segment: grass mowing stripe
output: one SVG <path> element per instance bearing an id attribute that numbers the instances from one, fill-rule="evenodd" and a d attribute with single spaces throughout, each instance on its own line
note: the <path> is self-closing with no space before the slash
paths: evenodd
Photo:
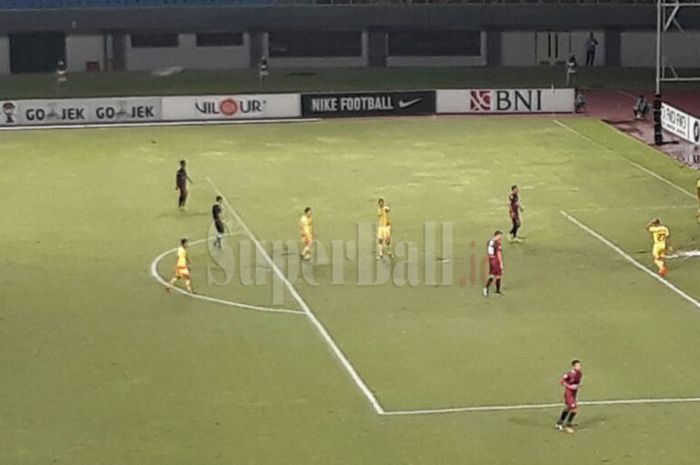
<path id="1" fill-rule="evenodd" d="M 333 339 L 328 331 L 310 308 L 290 281 L 284 275 L 255 236 L 251 231 L 238 213 L 232 206 L 226 197 L 211 179 L 207 176 L 207 180 L 218 195 L 221 195 L 226 206 L 244 231 L 254 243 L 257 249 L 269 264 L 273 272 L 283 283 L 317 329 L 320 335 L 325 341 L 338 360 L 348 373 L 353 381 L 360 391 L 367 399 L 377 414 L 384 414 L 384 409 L 351 363 Z"/>
<path id="2" fill-rule="evenodd" d="M 696 195 L 688 191 L 680 186 L 637 163 L 622 157 L 631 165 L 650 175 L 656 179 L 664 183 L 677 190 L 683 194 L 692 198 L 695 199 Z M 559 126 L 576 135 L 580 138 L 587 141 L 612 153 L 618 154 L 615 151 L 593 139 L 585 135 L 568 125 L 554 118 L 553 122 Z"/>
<path id="3" fill-rule="evenodd" d="M 564 211 L 561 211 L 561 214 L 574 224 L 613 250 L 634 266 L 652 277 L 678 295 L 693 305 L 698 309 L 700 309 L 700 302 L 673 284 L 652 271 L 637 261 L 615 244 L 571 215 Z"/>
<path id="4" fill-rule="evenodd" d="M 224 125 L 231 124 L 258 124 L 299 123 L 320 122 L 318 118 L 275 118 L 271 119 L 249 119 L 193 120 L 171 121 L 152 121 L 121 123 L 105 123 L 71 124 L 35 125 L 19 126 L 0 126 L 0 131 L 23 131 L 42 130 L 77 129 L 133 128 L 144 127 L 194 126 Z"/>

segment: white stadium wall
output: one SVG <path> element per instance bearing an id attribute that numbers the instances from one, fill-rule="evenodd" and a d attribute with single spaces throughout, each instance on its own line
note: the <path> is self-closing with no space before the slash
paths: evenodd
<path id="1" fill-rule="evenodd" d="M 66 64 L 69 72 L 81 72 L 86 70 L 88 62 L 97 62 L 100 70 L 104 70 L 105 54 L 105 46 L 104 41 L 105 39 L 103 35 L 68 35 L 66 38 Z"/>
<path id="2" fill-rule="evenodd" d="M 251 46 L 249 33 L 243 33 L 241 46 L 197 46 L 197 35 L 193 33 L 178 34 L 178 45 L 174 47 L 152 47 L 148 48 L 132 47 L 130 37 L 126 39 L 125 57 L 126 69 L 130 71 L 149 71 L 176 66 L 181 66 L 187 69 L 222 69 L 249 68 L 251 60 L 250 54 Z M 573 52 L 582 66 L 585 62 L 585 44 L 590 31 L 580 30 L 554 33 L 520 30 L 500 32 L 500 59 L 502 66 L 535 66 L 548 60 L 543 55 L 547 41 L 543 40 L 548 33 L 559 35 L 560 55 L 555 61 L 562 61 L 561 55 Z M 107 60 L 104 36 L 99 34 L 67 34 L 66 39 L 66 61 L 70 72 L 85 72 L 88 62 L 97 62 L 101 69 L 105 69 Z M 653 67 L 655 63 L 655 30 L 620 32 L 620 62 L 623 67 Z M 270 68 L 311 67 L 363 67 L 368 65 L 369 48 L 367 31 L 361 34 L 362 46 L 361 55 L 352 57 L 269 57 Z M 700 30 L 692 30 L 684 33 L 667 33 L 666 38 L 666 63 L 681 68 L 697 68 L 700 64 Z M 386 63 L 388 67 L 453 66 L 483 66 L 487 64 L 488 50 L 487 33 L 481 32 L 481 54 L 477 56 L 440 57 L 436 56 L 387 56 Z M 0 75 L 11 73 L 9 38 L 5 35 L 0 35 Z M 605 32 L 597 29 L 594 33 L 599 43 L 594 64 L 601 67 L 605 62 Z M 269 34 L 263 34 L 262 52 L 269 56 Z"/>
<path id="3" fill-rule="evenodd" d="M 655 67 L 656 39 L 656 31 L 621 32 L 621 65 L 628 67 Z M 700 31 L 687 31 L 683 33 L 677 32 L 670 32 L 664 35 L 665 44 L 664 48 L 666 60 L 666 64 L 676 67 L 700 67 L 700 47 L 696 44 L 700 43 Z"/>
<path id="4" fill-rule="evenodd" d="M 548 32 L 524 31 L 503 31 L 501 37 L 501 57 L 503 66 L 536 66 L 542 61 L 546 61 L 546 53 L 542 50 L 538 50 L 538 34 L 548 34 Z M 580 65 L 584 65 L 586 57 L 586 42 L 589 37 L 590 32 L 593 32 L 599 44 L 595 57 L 594 65 L 599 66 L 605 65 L 605 35 L 603 31 L 587 31 L 573 31 L 557 32 L 562 42 L 559 61 L 564 61 L 566 56 L 570 53 L 574 53 Z"/>
<path id="5" fill-rule="evenodd" d="M 126 52 L 126 68 L 130 71 L 150 71 L 170 67 L 181 66 L 187 69 L 215 69 L 248 68 L 250 63 L 249 42 L 249 35 L 244 32 L 242 46 L 228 46 L 206 47 L 197 46 L 196 34 L 192 33 L 179 34 L 179 42 L 177 47 L 135 48 L 131 46 L 131 40 L 127 37 Z"/>
<path id="6" fill-rule="evenodd" d="M 535 44 L 536 33 L 532 31 L 504 31 L 501 36 L 502 52 L 502 62 L 503 66 L 533 66 L 537 64 Z"/>
<path id="7" fill-rule="evenodd" d="M 10 55 L 9 40 L 7 36 L 0 35 L 0 75 L 9 74 L 10 72 Z"/>

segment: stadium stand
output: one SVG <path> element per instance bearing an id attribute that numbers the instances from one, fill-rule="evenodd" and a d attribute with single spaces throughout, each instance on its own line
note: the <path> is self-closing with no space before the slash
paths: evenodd
<path id="1" fill-rule="evenodd" d="M 78 8 L 123 8 L 197 6 L 273 5 L 280 4 L 318 4 L 322 5 L 335 4 L 471 4 L 601 4 L 652 4 L 655 0 L 0 0 L 0 9 L 13 10 Z"/>
<path id="2" fill-rule="evenodd" d="M 263 5 L 281 3 L 305 3 L 304 0 L 294 0 L 294 2 L 286 2 L 283 0 L 0 0 L 0 9 L 14 9 L 18 10 L 37 9 L 85 8 L 116 8 L 125 7 L 129 8 L 148 7 L 193 6 L 212 6 L 235 5 Z"/>

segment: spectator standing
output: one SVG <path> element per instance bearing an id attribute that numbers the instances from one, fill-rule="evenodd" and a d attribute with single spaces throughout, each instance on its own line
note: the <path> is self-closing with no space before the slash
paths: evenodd
<path id="1" fill-rule="evenodd" d="M 259 65 L 259 79 L 260 87 L 262 87 L 265 79 L 269 76 L 269 67 L 267 58 L 264 56 L 262 56 Z"/>
<path id="2" fill-rule="evenodd" d="M 593 32 L 591 32 L 586 42 L 586 66 L 594 66 L 595 55 L 599 44 L 597 40 L 594 36 Z"/>
<path id="3" fill-rule="evenodd" d="M 56 71 L 57 83 L 60 84 L 65 83 L 67 80 L 67 67 L 64 61 L 60 59 L 57 63 Z"/>
<path id="4" fill-rule="evenodd" d="M 578 66 L 576 58 L 572 52 L 567 60 L 566 65 L 566 85 L 569 87 L 574 85 L 576 71 Z"/>

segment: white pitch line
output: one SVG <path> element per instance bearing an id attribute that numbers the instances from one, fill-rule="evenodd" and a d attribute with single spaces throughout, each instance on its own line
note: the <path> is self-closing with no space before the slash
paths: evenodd
<path id="1" fill-rule="evenodd" d="M 432 409 L 393 411 L 387 411 L 382 415 L 387 416 L 403 416 L 444 414 L 457 413 L 480 412 L 508 411 L 529 410 L 560 408 L 563 403 L 558 403 L 531 404 L 511 405 L 493 405 Z M 596 406 L 655 404 L 684 403 L 696 403 L 700 402 L 700 397 L 692 397 L 690 398 L 651 398 L 629 399 L 604 400 L 594 401 L 580 401 L 578 405 Z"/>
<path id="2" fill-rule="evenodd" d="M 571 213 L 584 212 L 608 212 L 620 210 L 629 211 L 647 211 L 666 210 L 689 209 L 697 209 L 696 205 L 687 204 L 689 205 L 672 205 L 650 206 L 630 206 L 608 207 L 584 207 L 572 209 L 567 209 L 567 211 Z"/>
<path id="3" fill-rule="evenodd" d="M 628 164 L 629 163 L 660 181 L 665 183 L 675 189 L 687 196 L 691 198 L 696 199 L 696 195 L 686 190 L 680 186 L 667 179 L 648 169 L 634 162 L 628 160 Z"/>
<path id="4" fill-rule="evenodd" d="M 601 144 L 585 135 L 568 125 L 564 123 L 557 119 L 551 120 L 557 125 L 574 134 L 578 137 L 583 139 L 596 145 L 602 146 Z M 607 147 L 603 147 L 607 149 Z"/>
<path id="5" fill-rule="evenodd" d="M 680 186 L 650 170 L 637 163 L 627 159 L 625 157 L 621 157 L 628 163 L 658 180 L 666 184 L 685 195 L 695 199 L 696 195 L 692 193 Z M 593 139 L 585 135 L 568 125 L 554 118 L 553 122 L 559 126 L 576 135 L 580 138 L 617 155 L 615 151 Z"/>
<path id="6" fill-rule="evenodd" d="M 638 269 L 644 272 L 693 305 L 700 310 L 700 302 L 667 280 L 662 278 L 657 274 L 637 261 L 612 242 L 571 215 L 564 211 L 561 211 L 561 214 L 574 224 L 609 247 Z"/>
<path id="7" fill-rule="evenodd" d="M 218 195 L 221 195 L 227 207 L 240 226 L 255 244 L 257 249 L 269 264 L 272 270 L 286 287 L 313 324 L 338 360 L 345 369 L 355 384 L 371 405 L 376 413 L 380 415 L 384 414 L 385 412 L 382 406 L 345 355 L 333 339 L 328 331 L 316 316 L 293 285 L 275 263 L 262 245 L 248 227 L 236 210 L 232 207 L 227 198 L 208 176 L 207 180 Z"/>
<path id="8" fill-rule="evenodd" d="M 159 262 L 166 256 L 175 252 L 178 248 L 173 248 L 162 253 L 155 258 L 151 263 L 150 272 L 154 279 L 163 285 L 190 298 L 234 307 L 249 310 L 274 313 L 281 313 L 302 315 L 306 314 L 303 311 L 290 309 L 256 306 L 207 296 L 199 294 L 192 294 L 178 287 L 170 287 L 169 283 L 162 278 L 157 269 Z M 207 241 L 207 238 L 190 242 L 190 245 L 195 245 Z"/>
<path id="9" fill-rule="evenodd" d="M 616 93 L 628 97 L 632 100 L 636 100 L 637 98 L 638 97 L 628 92 L 620 90 L 616 90 Z"/>

